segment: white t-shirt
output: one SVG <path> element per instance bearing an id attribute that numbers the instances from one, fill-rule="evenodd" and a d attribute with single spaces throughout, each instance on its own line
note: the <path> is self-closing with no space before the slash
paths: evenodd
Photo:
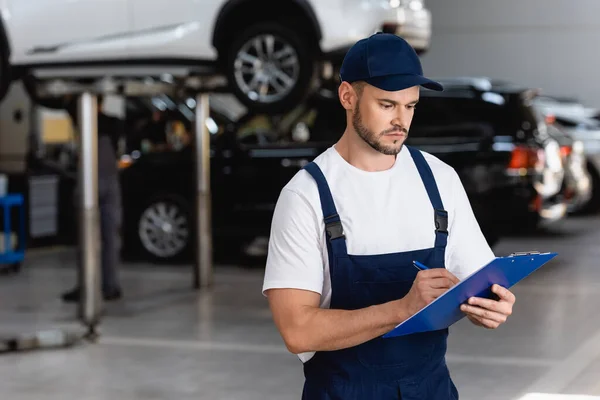
<path id="1" fill-rule="evenodd" d="M 357 168 L 348 163 L 332 146 L 314 160 L 322 171 L 329 185 L 345 234 L 348 254 L 363 255 L 403 252 L 434 247 L 435 227 L 433 209 L 425 188 L 408 149 L 404 145 L 393 166 L 386 171 L 368 172 Z M 329 308 L 331 296 L 331 287 L 324 219 L 316 182 L 306 170 L 300 170 L 283 189 L 277 202 L 273 216 L 263 288 L 263 292 L 275 288 L 291 288 L 312 291 L 321 294 L 321 308 Z M 461 280 L 477 269 L 491 261 L 495 257 L 479 227 L 461 181 L 454 169 L 430 154 L 423 152 L 435 178 L 445 210 L 449 213 L 449 235 L 445 255 L 445 267 Z M 303 363 L 308 361 L 314 353 L 298 354 Z"/>

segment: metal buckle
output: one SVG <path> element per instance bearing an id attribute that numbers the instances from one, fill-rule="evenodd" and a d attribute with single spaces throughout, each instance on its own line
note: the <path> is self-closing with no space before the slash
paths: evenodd
<path id="1" fill-rule="evenodd" d="M 435 222 L 436 232 L 446 233 L 447 235 L 448 231 L 448 215 L 447 211 L 438 209 L 436 209 L 435 212 Z"/>
<path id="2" fill-rule="evenodd" d="M 345 237 L 341 221 L 336 221 L 334 222 L 326 223 L 326 228 L 327 236 L 328 236 L 330 240 L 332 240 Z"/>

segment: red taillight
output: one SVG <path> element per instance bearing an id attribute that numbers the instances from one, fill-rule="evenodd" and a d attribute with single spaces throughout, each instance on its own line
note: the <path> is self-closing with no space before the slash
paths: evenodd
<path id="1" fill-rule="evenodd" d="M 539 164 L 544 162 L 543 157 L 543 151 L 540 149 L 531 148 L 526 146 L 516 146 L 512 152 L 511 159 L 509 163 L 508 168 L 514 170 L 518 170 L 536 168 Z"/>
<path id="2" fill-rule="evenodd" d="M 572 150 L 573 150 L 571 146 L 561 146 L 560 149 L 561 157 L 562 155 L 563 159 L 568 157 L 572 152 Z"/>
<path id="3" fill-rule="evenodd" d="M 556 117 L 554 115 L 550 114 L 548 114 L 547 116 L 546 114 L 545 120 L 546 124 L 551 125 L 555 123 L 556 121 Z"/>

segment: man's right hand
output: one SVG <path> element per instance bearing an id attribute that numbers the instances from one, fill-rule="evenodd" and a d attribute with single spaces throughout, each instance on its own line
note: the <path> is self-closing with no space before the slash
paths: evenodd
<path id="1" fill-rule="evenodd" d="M 407 304 L 408 311 L 411 316 L 416 313 L 445 292 L 460 281 L 458 278 L 444 268 L 432 268 L 434 269 L 420 270 L 409 292 L 404 298 Z"/>

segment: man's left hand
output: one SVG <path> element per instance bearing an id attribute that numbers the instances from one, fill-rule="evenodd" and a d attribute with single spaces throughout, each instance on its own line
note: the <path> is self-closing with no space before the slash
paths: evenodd
<path id="1" fill-rule="evenodd" d="M 505 322 L 512 313 L 513 306 L 516 299 L 513 293 L 507 289 L 496 284 L 492 285 L 492 292 L 498 296 L 500 300 L 494 300 L 476 297 L 472 297 L 468 300 L 468 304 L 462 304 L 461 309 L 474 324 L 480 326 L 490 329 L 495 329 Z"/>

